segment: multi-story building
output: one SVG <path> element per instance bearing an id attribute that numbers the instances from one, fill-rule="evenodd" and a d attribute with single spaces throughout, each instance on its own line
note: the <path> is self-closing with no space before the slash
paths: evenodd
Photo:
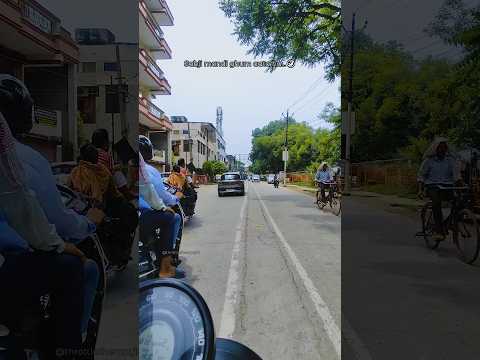
<path id="1" fill-rule="evenodd" d="M 115 36 L 108 29 L 76 29 L 76 39 L 79 44 L 80 52 L 80 62 L 78 70 L 78 108 L 81 121 L 79 136 L 82 140 L 90 140 L 94 129 L 105 128 L 109 133 L 111 142 L 119 141 L 123 133 L 127 134 L 130 144 L 135 144 L 138 126 L 138 104 L 137 100 L 138 78 L 138 44 L 122 43 L 115 42 Z"/>
<path id="2" fill-rule="evenodd" d="M 172 26 L 174 19 L 165 0 L 139 0 L 139 109 L 140 113 L 139 120 L 139 132 L 149 137 L 154 147 L 154 162 L 165 170 L 166 165 L 172 163 L 171 146 L 171 138 L 172 123 L 161 108 L 154 104 L 153 100 L 159 95 L 171 95 L 171 87 L 164 74 L 157 62 L 159 60 L 172 58 L 172 52 L 164 37 L 161 26 Z"/>
<path id="3" fill-rule="evenodd" d="M 0 0 L 0 73 L 8 73 L 24 81 L 31 93 L 36 105 L 36 119 L 31 133 L 23 141 L 40 151 L 49 161 L 57 161 L 70 160 L 74 158 L 77 146 L 76 97 L 76 66 L 79 56 L 79 51 L 69 32 L 61 26 L 61 20 L 34 0 Z"/>
<path id="4" fill-rule="evenodd" d="M 187 163 L 192 162 L 196 168 L 202 168 L 204 161 L 226 161 L 225 146 L 225 142 L 214 125 L 208 122 L 189 122 L 185 116 L 172 116 L 173 127 L 172 136 L 172 150 L 174 162 L 183 157 Z M 219 150 L 219 143 L 224 149 Z M 220 152 L 223 158 L 219 157 Z"/>

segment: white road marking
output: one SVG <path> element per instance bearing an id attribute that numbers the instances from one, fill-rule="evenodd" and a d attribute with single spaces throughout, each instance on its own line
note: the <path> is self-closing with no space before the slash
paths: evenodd
<path id="1" fill-rule="evenodd" d="M 238 300 L 240 280 L 241 261 L 240 263 L 242 237 L 244 239 L 245 227 L 245 221 L 248 199 L 248 184 L 246 188 L 243 202 L 240 213 L 240 218 L 236 228 L 234 244 L 231 259 L 224 304 L 221 319 L 220 330 L 218 336 L 224 338 L 232 338 L 235 330 L 236 318 L 236 311 Z"/>
<path id="2" fill-rule="evenodd" d="M 314 305 L 317 314 L 323 323 L 326 332 L 339 358 L 341 357 L 341 332 L 332 315 L 326 303 L 323 299 L 294 252 L 286 240 L 283 234 L 274 220 L 265 204 L 257 191 L 255 187 L 253 188 L 268 220 L 272 226 L 285 251 L 289 257 L 309 296 Z"/>

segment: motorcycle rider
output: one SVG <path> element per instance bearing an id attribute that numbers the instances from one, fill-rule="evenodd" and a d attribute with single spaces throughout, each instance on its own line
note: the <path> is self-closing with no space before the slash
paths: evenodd
<path id="1" fill-rule="evenodd" d="M 180 216 L 174 212 L 174 210 L 166 206 L 162 199 L 158 195 L 156 190 L 152 183 L 144 162 L 141 152 L 139 155 L 139 206 L 142 213 L 140 219 L 140 226 L 142 230 L 140 233 L 142 243 L 148 243 L 150 238 L 154 236 L 156 229 L 160 226 L 160 243 L 155 243 L 155 251 L 157 256 L 160 260 L 159 278 L 174 277 L 182 277 L 184 274 L 177 273 L 175 268 L 172 264 L 172 257 L 178 235 Z"/>
<path id="2" fill-rule="evenodd" d="M 74 211 L 66 208 L 57 187 L 55 178 L 52 173 L 50 163 L 38 152 L 32 148 L 19 142 L 16 137 L 30 132 L 33 126 L 34 103 L 28 90 L 20 80 L 8 74 L 0 74 L 0 112 L 4 117 L 14 138 L 13 145 L 18 158 L 23 167 L 26 187 L 33 191 L 50 224 L 54 225 L 57 234 L 68 243 L 76 244 L 93 234 L 96 230 L 96 225 L 102 222 L 104 215 L 102 211 L 93 208 L 89 210 L 86 216 L 79 215 Z M 91 290 L 96 288 L 100 271 L 93 261 L 88 261 L 84 263 L 85 305 L 83 324 L 88 323 L 95 295 Z"/>
<path id="3" fill-rule="evenodd" d="M 16 154 L 13 137 L 3 116 L 0 112 L 0 284 L 2 284 L 2 292 L 0 308 L 2 321 L 11 326 L 18 323 L 18 314 L 22 314 L 28 306 L 37 305 L 41 295 L 50 294 L 54 306 L 51 312 L 54 327 L 53 348 L 43 345 L 50 358 L 55 358 L 58 349 L 79 349 L 81 344 L 82 316 L 84 309 L 84 288 L 77 285 L 83 282 L 83 264 L 86 260 L 85 256 L 75 245 L 66 243 L 55 233 L 55 227 L 49 223 L 34 193 L 26 186 L 24 169 Z M 16 356 L 7 352 L 8 357 Z"/>

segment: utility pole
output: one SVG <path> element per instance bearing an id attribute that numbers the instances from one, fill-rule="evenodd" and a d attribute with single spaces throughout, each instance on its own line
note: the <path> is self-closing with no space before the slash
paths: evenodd
<path id="1" fill-rule="evenodd" d="M 191 123 L 187 122 L 188 132 L 189 156 L 191 162 L 193 163 L 192 146 L 193 148 L 192 143 L 190 131 L 190 124 Z"/>
<path id="2" fill-rule="evenodd" d="M 351 188 L 351 177 L 350 173 L 351 167 L 350 159 L 351 137 L 352 112 L 353 93 L 353 75 L 354 47 L 354 43 L 355 23 L 356 13 L 353 13 L 352 20 L 350 38 L 350 56 L 349 87 L 348 94 L 347 123 L 345 127 L 346 132 L 345 143 L 345 187 L 344 191 L 348 194 Z"/>
<path id="3" fill-rule="evenodd" d="M 285 187 L 286 185 L 287 172 L 288 152 L 288 135 L 289 115 L 289 111 L 287 110 L 286 120 L 285 137 L 284 152 L 283 156 L 284 164 L 284 176 L 283 183 Z"/>
<path id="4" fill-rule="evenodd" d="M 112 111 L 111 114 L 111 124 L 112 138 L 112 142 L 111 147 L 113 150 L 113 148 L 115 141 L 115 122 L 114 111 Z M 113 76 L 110 76 L 110 89 L 114 90 L 113 89 Z"/>
<path id="5" fill-rule="evenodd" d="M 126 136 L 128 132 L 126 117 L 125 104 L 125 96 L 123 84 L 122 69 L 120 57 L 120 49 L 118 44 L 116 44 L 116 52 L 117 74 L 118 81 L 117 90 L 118 94 L 119 108 L 121 124 L 121 135 Z"/>

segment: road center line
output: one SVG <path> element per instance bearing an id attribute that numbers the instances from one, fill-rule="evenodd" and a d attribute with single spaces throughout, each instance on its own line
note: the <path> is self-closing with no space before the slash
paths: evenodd
<path id="1" fill-rule="evenodd" d="M 221 318 L 220 329 L 218 336 L 224 338 L 232 338 L 235 330 L 236 318 L 236 312 L 238 300 L 240 282 L 241 260 L 240 262 L 242 240 L 245 230 L 245 222 L 248 200 L 248 185 L 246 185 L 245 193 L 240 213 L 239 221 L 236 228 L 234 244 L 231 259 L 224 304 Z"/>
<path id="2" fill-rule="evenodd" d="M 286 240 L 283 234 L 274 220 L 264 202 L 255 187 L 253 188 L 268 220 L 272 226 L 285 251 L 288 255 L 300 279 L 314 306 L 316 312 L 323 324 L 326 332 L 339 358 L 341 355 L 341 331 L 335 322 L 331 313 L 326 303 L 323 299 L 294 252 Z"/>

